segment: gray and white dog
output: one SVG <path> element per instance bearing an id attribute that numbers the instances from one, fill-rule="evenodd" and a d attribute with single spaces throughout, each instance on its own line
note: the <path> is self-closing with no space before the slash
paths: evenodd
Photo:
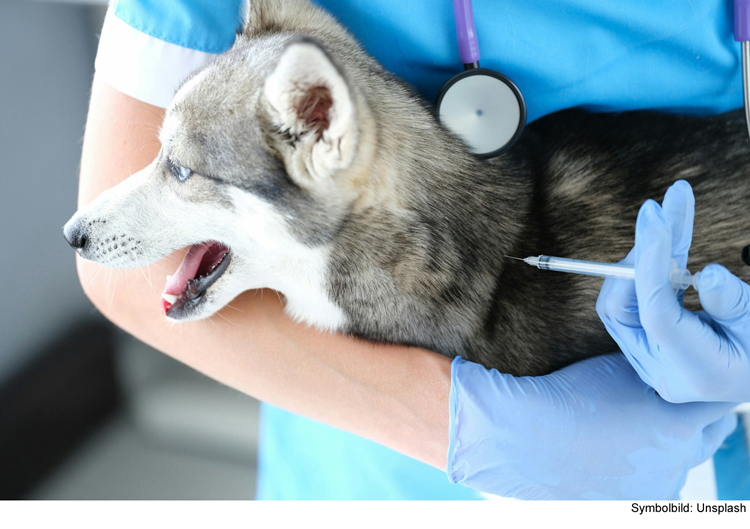
<path id="1" fill-rule="evenodd" d="M 694 187 L 697 209 L 690 267 L 695 270 L 711 262 L 721 262 L 747 281 L 750 275 L 739 256 L 750 240 L 750 150 L 741 113 L 702 118 L 640 112 L 611 115 L 564 111 L 533 122 L 511 151 L 491 161 L 480 160 L 437 121 L 431 108 L 372 59 L 332 17 L 305 0 L 253 0 L 247 9 L 246 22 L 232 49 L 187 79 L 170 103 L 161 133 L 162 150 L 150 165 L 76 213 L 63 229 L 67 240 L 85 258 L 110 267 L 134 267 L 151 263 L 180 248 L 191 246 L 178 271 L 169 278 L 163 295 L 167 318 L 186 321 L 209 317 L 245 290 L 267 287 L 283 293 L 289 316 L 321 329 L 344 332 L 378 341 L 418 345 L 451 357 L 457 355 L 517 375 L 544 374 L 580 359 L 616 350 L 594 311 L 600 280 L 545 272 L 504 259 L 504 255 L 521 256 L 547 254 L 613 262 L 625 256 L 633 243 L 633 228 L 638 208 L 646 198 L 660 199 L 671 182 L 686 178 Z"/>

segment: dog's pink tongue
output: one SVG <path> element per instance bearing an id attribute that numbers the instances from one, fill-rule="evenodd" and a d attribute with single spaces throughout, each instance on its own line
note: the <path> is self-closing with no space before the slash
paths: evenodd
<path id="1" fill-rule="evenodd" d="M 168 279 L 162 295 L 163 307 L 166 312 L 172 304 L 174 297 L 179 295 L 189 280 L 193 279 L 196 276 L 202 260 L 208 249 L 205 244 L 191 246 L 177 271 Z"/>

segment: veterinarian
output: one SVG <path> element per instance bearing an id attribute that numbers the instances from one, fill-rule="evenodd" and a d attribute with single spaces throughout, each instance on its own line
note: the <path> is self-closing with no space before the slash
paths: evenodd
<path id="1" fill-rule="evenodd" d="M 117 325 L 160 350 L 230 386 L 278 406 L 263 405 L 259 462 L 258 498 L 419 499 L 476 498 L 478 490 L 525 498 L 669 498 L 677 496 L 688 469 L 709 457 L 736 425 L 727 403 L 670 404 L 645 385 L 670 365 L 649 364 L 637 374 L 621 353 L 590 359 L 544 377 L 518 379 L 420 349 L 363 343 L 346 336 L 322 334 L 289 322 L 276 295 L 243 294 L 232 304 L 239 309 L 214 320 L 215 325 L 185 324 L 178 334 L 162 315 L 159 297 L 147 282 L 131 274 L 128 285 L 110 285 L 95 265 L 78 260 L 79 276 L 92 302 Z M 476 28 L 482 39 L 483 64 L 509 75 L 527 98 L 529 121 L 572 105 L 610 111 L 644 108 L 696 112 L 719 112 L 742 106 L 737 47 L 732 43 L 729 4 L 720 0 L 680 6 L 632 0 L 609 3 L 585 0 L 552 9 L 546 1 L 475 1 Z M 156 133 L 173 92 L 188 75 L 233 44 L 240 1 L 176 0 L 161 2 L 121 0 L 111 5 L 101 38 L 84 141 L 79 200 L 80 207 L 152 161 L 159 149 Z M 457 69 L 451 4 L 428 0 L 321 0 L 385 67 L 414 85 L 429 101 Z M 161 285 L 180 257 L 171 255 L 151 270 L 152 282 Z M 634 361 L 645 354 L 618 328 L 618 342 Z M 644 331 L 650 334 L 663 316 L 640 307 Z M 659 268 L 637 260 L 635 264 L 660 282 Z M 698 354 L 716 344 L 708 337 L 691 345 Z M 717 293 L 734 287 L 728 277 L 716 283 Z M 631 296 L 613 298 L 612 307 L 634 302 Z M 654 286 L 647 281 L 634 286 L 640 291 Z M 687 393 L 676 385 L 680 401 Z M 716 381 L 735 372 L 715 374 Z"/>

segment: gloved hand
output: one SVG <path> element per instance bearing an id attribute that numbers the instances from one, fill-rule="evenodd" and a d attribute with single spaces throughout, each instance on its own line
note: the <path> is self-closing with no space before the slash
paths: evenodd
<path id="1" fill-rule="evenodd" d="M 671 404 L 660 398 L 651 387 L 643 383 L 623 355 L 618 353 L 585 360 L 546 376 L 517 378 L 456 357 L 453 362 L 450 401 L 450 437 L 447 471 L 450 480 L 484 492 L 524 499 L 675 499 L 684 484 L 688 470 L 710 457 L 736 426 L 737 416 L 728 413 L 734 405 L 723 403 Z"/>
<path id="2" fill-rule="evenodd" d="M 694 213 L 694 198 L 688 182 L 680 181 L 668 189 L 661 207 L 655 201 L 647 201 L 640 210 L 636 225 L 636 245 L 624 262 L 635 264 L 635 281 L 607 279 L 603 285 L 597 305 L 598 312 L 608 331 L 645 382 L 656 389 L 663 398 L 671 402 L 708 401 L 729 401 L 740 402 L 750 400 L 750 287 L 720 265 L 709 265 L 700 274 L 697 282 L 700 300 L 705 312 L 693 313 L 682 308 L 681 297 L 676 296 L 668 280 L 672 257 L 676 259 L 681 269 L 685 267 L 691 242 Z"/>

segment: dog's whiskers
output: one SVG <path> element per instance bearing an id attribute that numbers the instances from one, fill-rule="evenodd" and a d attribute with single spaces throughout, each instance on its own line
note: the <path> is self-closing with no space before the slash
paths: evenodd
<path id="1" fill-rule="evenodd" d="M 169 270 L 159 266 L 155 263 L 151 263 L 151 264 L 147 266 L 152 266 L 158 269 L 159 270 L 171 275 L 172 273 L 174 273 Z"/>
<path id="2" fill-rule="evenodd" d="M 151 113 L 155 116 L 157 117 L 160 122 L 163 120 L 163 116 L 158 112 L 150 108 L 143 109 Z"/>
<path id="3" fill-rule="evenodd" d="M 131 121 L 127 124 L 136 125 L 145 125 L 144 130 L 155 134 L 158 136 L 158 135 L 160 131 L 151 124 L 150 124 L 146 122 L 139 122 Z M 154 140 L 149 140 L 152 141 L 158 141 L 158 139 Z"/>
<path id="4" fill-rule="evenodd" d="M 227 321 L 232 324 L 238 326 L 236 325 L 240 325 L 232 321 L 223 315 L 219 312 L 214 313 Z M 209 320 L 211 319 L 209 318 L 208 318 Z"/>
<path id="5" fill-rule="evenodd" d="M 106 289 L 106 293 L 109 294 L 109 288 L 111 280 L 112 270 L 113 269 L 109 268 L 109 273 L 107 285 Z M 110 305 L 111 307 L 111 302 Z"/>
<path id="6" fill-rule="evenodd" d="M 137 269 L 140 270 L 146 281 L 149 285 L 152 291 L 153 291 L 158 294 L 160 294 L 154 288 L 151 282 L 143 270 L 143 267 L 139 264 L 137 262 Z"/>
<path id="7" fill-rule="evenodd" d="M 140 147 L 138 151 L 141 152 L 144 148 L 145 147 L 154 143 L 159 143 L 159 141 L 157 140 L 150 140 L 145 142 L 140 146 Z"/>
<path id="8" fill-rule="evenodd" d="M 91 286 L 93 282 L 96 278 L 100 271 L 104 268 L 106 268 L 102 265 L 97 265 L 100 267 L 99 268 L 92 278 L 89 281 L 87 285 L 84 289 L 84 294 L 88 295 L 88 290 Z"/>
<path id="9" fill-rule="evenodd" d="M 161 129 L 158 125 L 150 122 L 136 121 L 131 120 L 126 123 L 133 125 L 145 125 L 145 130 L 152 132 L 158 135 Z"/>
<path id="10" fill-rule="evenodd" d="M 110 314 L 112 305 L 115 295 L 117 282 L 119 275 L 119 270 L 118 268 L 113 288 L 112 295 L 108 309 L 108 314 Z"/>

